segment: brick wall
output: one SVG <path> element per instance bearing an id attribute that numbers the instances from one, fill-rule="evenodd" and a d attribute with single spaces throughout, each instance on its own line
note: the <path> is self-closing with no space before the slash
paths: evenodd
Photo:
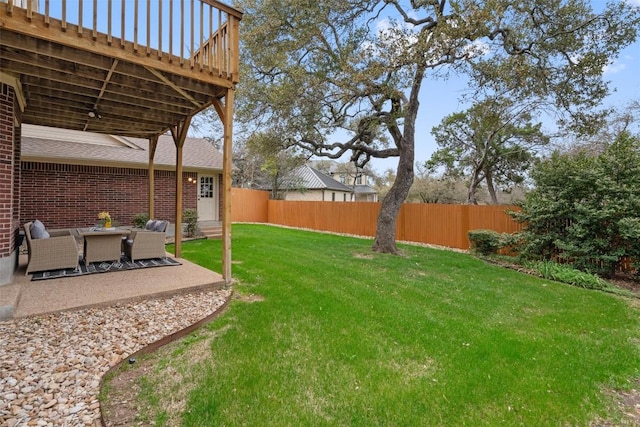
<path id="1" fill-rule="evenodd" d="M 0 258 L 4 258 L 12 254 L 14 250 L 16 233 L 13 223 L 13 206 L 14 196 L 13 185 L 14 163 L 15 118 L 16 104 L 15 92 L 13 87 L 0 82 Z"/>
<path id="2" fill-rule="evenodd" d="M 13 195 L 13 229 L 15 230 L 14 235 L 17 243 L 17 237 L 20 230 L 20 198 L 21 176 L 21 127 L 16 127 L 14 130 L 14 150 Z M 20 108 L 16 105 L 15 110 L 20 113 Z"/>
<path id="3" fill-rule="evenodd" d="M 148 212 L 148 171 L 140 169 L 29 162 L 22 162 L 22 176 L 20 218 L 21 224 L 39 218 L 47 228 L 93 227 L 98 221 L 97 214 L 101 211 L 108 211 L 116 225 L 131 226 L 134 215 Z M 175 222 L 175 172 L 155 170 L 155 217 Z M 188 182 L 189 177 L 196 179 L 197 173 L 186 171 L 183 175 L 183 209 L 197 208 L 197 187 Z"/>

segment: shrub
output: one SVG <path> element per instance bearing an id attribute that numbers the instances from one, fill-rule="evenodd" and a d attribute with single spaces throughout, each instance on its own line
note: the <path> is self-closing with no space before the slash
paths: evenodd
<path id="1" fill-rule="evenodd" d="M 640 153 L 640 140 L 627 133 L 623 132 L 600 153 L 585 151 L 565 154 L 555 153 L 548 159 L 538 164 L 531 173 L 536 188 L 527 194 L 521 212 L 511 213 L 516 220 L 525 224 L 525 229 L 521 234 L 523 244 L 517 249 L 524 258 L 538 260 L 549 260 L 560 257 L 570 263 L 574 268 L 612 278 L 622 259 L 627 257 L 636 258 L 640 251 Z"/>
<path id="2" fill-rule="evenodd" d="M 478 230 L 471 230 L 468 232 L 468 236 L 470 243 L 470 247 L 472 251 L 485 255 L 497 254 L 498 250 L 502 247 L 502 243 L 501 234 L 492 230 L 486 230 L 480 229 Z"/>
<path id="3" fill-rule="evenodd" d="M 148 214 L 144 213 L 137 213 L 139 214 L 135 214 L 132 221 L 132 225 L 136 228 L 145 228 L 146 224 L 150 218 Z"/>
<path id="4" fill-rule="evenodd" d="M 623 218 L 618 223 L 618 227 L 620 234 L 620 241 L 627 249 L 627 254 L 633 261 L 632 265 L 635 269 L 636 275 L 640 279 L 640 218 Z"/>
<path id="5" fill-rule="evenodd" d="M 551 261 L 544 261 L 533 264 L 533 267 L 543 278 L 589 289 L 603 289 L 607 287 L 607 283 L 599 277 L 595 275 L 574 269 L 571 266 L 559 264 Z"/>
<path id="6" fill-rule="evenodd" d="M 186 225 L 185 228 L 185 232 L 188 237 L 192 237 L 196 235 L 197 231 L 197 211 L 194 209 L 185 209 L 183 212 L 183 221 Z"/>

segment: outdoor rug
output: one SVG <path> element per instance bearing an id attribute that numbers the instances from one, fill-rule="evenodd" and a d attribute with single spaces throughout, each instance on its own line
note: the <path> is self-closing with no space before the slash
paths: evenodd
<path id="1" fill-rule="evenodd" d="M 78 269 L 63 269 L 39 272 L 32 273 L 32 281 L 85 275 L 89 274 L 131 270 L 143 268 L 148 268 L 166 266 L 174 266 L 181 265 L 181 263 L 170 257 L 139 260 L 133 262 L 127 257 L 123 256 L 119 262 L 95 262 L 85 265 L 84 260 L 81 260 Z"/>

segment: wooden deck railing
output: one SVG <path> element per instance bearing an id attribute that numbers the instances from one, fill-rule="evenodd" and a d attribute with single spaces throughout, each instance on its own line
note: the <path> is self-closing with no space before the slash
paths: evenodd
<path id="1" fill-rule="evenodd" d="M 216 0 L 0 0 L 0 7 L 5 7 L 8 15 L 18 18 L 22 17 L 32 24 L 43 25 L 47 28 L 57 28 L 64 33 L 75 32 L 78 37 L 88 37 L 94 42 L 105 41 L 107 45 L 117 47 L 150 57 L 155 56 L 160 60 L 209 72 L 237 83 L 238 72 L 239 22 L 242 18 L 242 13 Z"/>

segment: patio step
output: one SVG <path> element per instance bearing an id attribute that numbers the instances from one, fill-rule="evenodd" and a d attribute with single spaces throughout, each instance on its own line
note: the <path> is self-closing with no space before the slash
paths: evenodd
<path id="1" fill-rule="evenodd" d="M 220 226 L 207 226 L 203 227 L 200 227 L 200 232 L 208 239 L 221 239 L 222 237 L 222 227 Z"/>

